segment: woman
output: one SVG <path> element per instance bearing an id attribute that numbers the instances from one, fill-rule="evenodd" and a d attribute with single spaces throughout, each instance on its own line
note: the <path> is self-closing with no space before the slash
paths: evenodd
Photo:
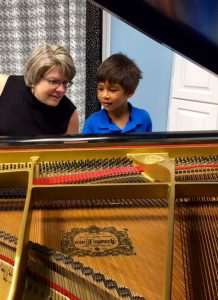
<path id="1" fill-rule="evenodd" d="M 72 80 L 77 72 L 72 58 L 65 48 L 60 46 L 45 44 L 34 51 L 27 62 L 24 76 L 8 75 L 0 75 L 0 135 L 15 136 L 27 136 L 55 134 L 75 134 L 79 133 L 79 120 L 75 105 L 70 100 L 65 94 L 67 90 L 72 84 Z"/>

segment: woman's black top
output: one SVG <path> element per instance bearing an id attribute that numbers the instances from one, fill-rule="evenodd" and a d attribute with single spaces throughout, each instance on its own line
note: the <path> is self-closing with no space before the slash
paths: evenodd
<path id="1" fill-rule="evenodd" d="M 10 75 L 0 97 L 0 136 L 28 136 L 58 134 L 63 134 L 66 132 L 69 121 L 72 114 L 76 108 L 74 104 L 65 95 L 61 100 L 59 104 L 55 107 L 47 105 L 41 102 L 32 94 L 31 89 L 26 86 L 24 81 L 24 77 L 20 76 Z"/>

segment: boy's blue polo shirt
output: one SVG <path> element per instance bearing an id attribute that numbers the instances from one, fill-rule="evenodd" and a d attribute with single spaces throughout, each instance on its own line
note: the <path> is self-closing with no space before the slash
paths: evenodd
<path id="1" fill-rule="evenodd" d="M 114 123 L 113 122 L 108 115 L 107 111 L 104 109 L 92 114 L 86 121 L 82 132 L 84 134 L 95 134 L 118 133 L 126 133 L 135 132 L 139 133 L 146 132 L 151 132 L 152 130 L 152 122 L 149 113 L 145 110 L 134 107 L 129 103 L 128 103 L 130 111 L 130 115 L 129 120 L 123 129 L 121 129 Z"/>

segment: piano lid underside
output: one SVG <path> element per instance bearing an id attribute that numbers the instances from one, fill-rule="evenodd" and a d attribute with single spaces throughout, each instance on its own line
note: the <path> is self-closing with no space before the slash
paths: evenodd
<path id="1" fill-rule="evenodd" d="M 172 49 L 204 67 L 218 75 L 218 62 L 217 58 L 218 50 L 218 2 L 215 0 L 211 0 L 204 3 L 183 1 L 179 1 L 131 0 L 122 0 L 118 1 L 114 0 L 90 0 L 90 1 L 113 14 L 138 30 L 154 39 L 160 43 L 166 45 Z"/>

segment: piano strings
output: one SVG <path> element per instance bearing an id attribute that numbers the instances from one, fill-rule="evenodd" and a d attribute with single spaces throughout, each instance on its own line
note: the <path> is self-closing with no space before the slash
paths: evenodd
<path id="1" fill-rule="evenodd" d="M 218 279 L 217 267 L 218 263 L 218 195 L 212 196 L 180 197 L 176 199 L 176 211 L 177 221 L 175 224 L 175 243 L 178 243 L 178 239 L 180 239 L 180 248 L 176 248 L 177 256 L 179 255 L 183 262 L 180 266 L 181 268 L 180 272 L 183 272 L 184 281 L 183 288 L 185 284 L 185 299 L 189 300 L 194 299 L 204 300 L 205 299 L 218 299 L 218 291 L 217 287 Z M 173 273 L 178 279 L 178 274 Z M 177 283 L 175 280 L 174 291 Z M 176 267 L 176 262 L 174 259 L 174 264 Z"/>
<path id="2" fill-rule="evenodd" d="M 14 265 L 16 252 L 17 242 L 17 238 L 19 234 L 19 230 L 21 225 L 24 205 L 26 196 L 26 189 L 20 188 L 1 188 L 0 191 L 0 247 L 0 275 L 2 279 L 1 288 L 1 296 L 4 300 L 4 294 L 7 295 L 10 289 L 13 275 Z"/>
<path id="3" fill-rule="evenodd" d="M 200 182 L 198 181 L 211 182 L 217 182 L 218 180 L 218 155 L 216 156 L 207 156 L 195 157 L 197 156 L 191 157 L 180 157 L 176 158 L 175 163 L 175 177 L 176 181 L 193 181 Z"/>
<path id="4" fill-rule="evenodd" d="M 65 231 L 69 231 L 75 226 L 81 227 L 81 223 L 77 219 L 85 219 L 85 226 L 96 224 L 96 221 L 99 217 L 98 226 L 105 228 L 107 221 L 110 226 L 112 221 L 117 227 L 117 223 L 121 223 L 124 228 L 127 222 L 133 222 L 136 227 L 139 220 L 139 227 L 143 230 L 140 219 L 147 218 L 151 219 L 151 209 L 155 212 L 154 222 L 161 217 L 160 210 L 167 208 L 167 201 L 159 199 L 111 199 L 78 199 L 75 201 L 35 201 L 31 229 L 31 239 L 36 246 L 34 246 L 35 252 L 40 257 L 47 245 L 49 246 L 47 251 L 51 253 L 55 253 L 61 250 L 62 254 L 58 255 L 63 258 L 64 256 L 63 251 L 60 247 L 61 230 L 61 222 L 71 219 Z M 121 283 L 128 282 L 127 279 L 119 281 L 126 274 L 121 271 L 127 264 L 134 272 L 133 277 L 141 275 L 141 279 L 136 281 L 142 281 L 140 284 L 144 287 L 144 271 L 140 270 L 141 259 L 137 262 L 138 267 L 135 266 L 135 258 L 127 263 L 121 255 L 118 263 L 114 257 L 107 258 L 112 266 L 117 268 L 122 275 L 116 277 L 112 269 L 110 273 L 112 277 L 109 282 L 115 288 L 114 295 L 111 299 L 128 299 L 141 300 L 147 298 L 138 295 L 130 290 L 129 287 Z M 8 212 L 15 211 L 21 215 L 25 200 L 25 189 L 1 189 L 1 211 Z M 108 268 L 104 257 L 104 263 L 98 261 L 93 264 L 93 269 L 90 265 L 90 259 L 83 257 L 78 257 L 80 266 L 82 264 L 81 259 L 88 263 L 86 271 L 92 274 L 94 278 L 101 273 L 101 279 L 96 279 L 104 286 L 108 284 Z M 35 290 L 35 293 L 44 293 L 42 298 L 48 294 L 44 289 L 36 288 L 37 284 L 33 285 L 34 280 L 38 279 L 45 283 L 46 279 L 40 276 L 41 272 L 36 274 L 28 267 L 27 275 L 30 279 L 27 285 L 26 298 Z M 47 287 L 49 287 L 50 299 L 59 299 L 56 294 L 57 290 L 51 289 L 51 282 L 56 282 L 57 279 L 51 271 L 50 277 L 51 281 L 47 282 Z M 15 233 L 12 220 L 8 218 L 3 218 L 6 225 L 2 227 L 14 233 L 18 237 L 18 231 Z M 57 289 L 63 288 L 65 294 L 68 290 L 66 285 L 70 283 L 61 277 L 61 282 L 57 282 Z M 9 241 L 15 245 L 17 241 L 15 237 L 2 231 L 2 238 Z M 125 216 L 123 216 L 124 211 L 108 211 L 108 207 L 119 209 L 126 208 L 132 210 L 125 212 Z M 84 297 L 82 286 L 81 290 L 77 291 L 82 299 L 90 299 L 90 291 L 88 296 Z M 138 287 L 134 280 L 130 280 L 132 288 L 138 291 Z M 48 262 L 52 271 L 57 269 L 56 263 Z M 154 240 L 155 233 L 149 234 L 148 232 L 147 239 Z M 159 230 L 160 237 L 157 233 L 156 242 L 158 241 L 163 232 Z M 149 256 L 155 250 L 147 247 L 147 252 L 151 252 Z M 149 297 L 149 299 L 157 299 L 157 294 Z M 142 252 L 140 256 L 144 253 L 144 247 L 139 245 Z M 9 253 L 3 253 L 4 257 L 9 257 Z M 94 284 L 93 291 L 96 295 L 96 287 Z M 70 212 L 69 208 L 76 208 L 76 210 Z M 148 210 L 146 213 L 141 211 L 141 208 Z M 32 269 L 37 270 L 37 263 Z M 150 224 L 148 231 L 154 226 Z M 114 219 L 111 213 L 117 215 Z M 148 273 L 153 269 L 148 267 Z M 137 243 L 137 238 L 133 236 L 136 240 L 133 244 Z M 65 264 L 62 270 L 67 269 Z M 90 211 L 90 207 L 96 212 Z M 137 213 L 133 213 L 134 207 Z M 76 213 L 81 209 L 80 214 Z M 84 210 L 88 208 L 88 213 Z M 166 215 L 161 218 L 166 219 Z M 156 224 L 156 229 L 160 226 Z M 162 245 L 163 251 L 164 253 L 164 245 Z M 164 231 L 167 229 L 165 225 Z M 13 252 L 15 256 L 15 248 Z M 159 281 L 155 284 L 159 285 Z M 74 219 L 77 220 L 74 224 Z M 1 249 L 6 249 L 6 246 Z M 151 223 L 150 219 L 148 223 Z"/>
<path id="5" fill-rule="evenodd" d="M 36 177 L 34 183 L 38 185 L 49 184 L 68 184 L 101 183 L 134 183 L 147 182 L 148 180 L 143 176 L 141 176 L 141 172 L 143 172 L 143 168 L 139 166 L 133 166 L 133 161 L 126 157 L 120 157 L 118 158 L 112 158 L 85 160 L 72 161 L 50 162 L 41 162 L 37 165 L 36 170 Z"/>
<path id="6" fill-rule="evenodd" d="M 96 272 L 102 274 L 107 278 L 111 278 L 119 287 L 124 292 L 130 290 L 136 298 L 140 297 L 144 299 L 161 299 L 163 291 L 165 265 L 167 225 L 167 201 L 164 199 L 117 199 L 113 198 L 99 199 L 87 199 L 64 200 L 60 200 L 52 202 L 43 199 L 37 200 L 34 204 L 34 208 L 32 219 L 32 229 L 34 233 L 31 233 L 32 239 L 35 243 L 46 246 L 62 253 L 75 259 L 84 265 L 88 266 Z M 119 236 L 120 241 L 114 249 L 109 242 Z M 76 247 L 75 241 L 82 243 L 90 243 L 90 247 Z M 117 299 L 136 299 L 124 295 L 122 297 L 115 293 Z M 34 227 L 39 227 L 42 234 L 35 235 Z M 97 246 L 102 242 L 109 243 L 103 245 L 102 249 Z M 131 246 L 126 242 L 129 238 Z M 134 251 L 130 252 L 132 244 Z"/>

